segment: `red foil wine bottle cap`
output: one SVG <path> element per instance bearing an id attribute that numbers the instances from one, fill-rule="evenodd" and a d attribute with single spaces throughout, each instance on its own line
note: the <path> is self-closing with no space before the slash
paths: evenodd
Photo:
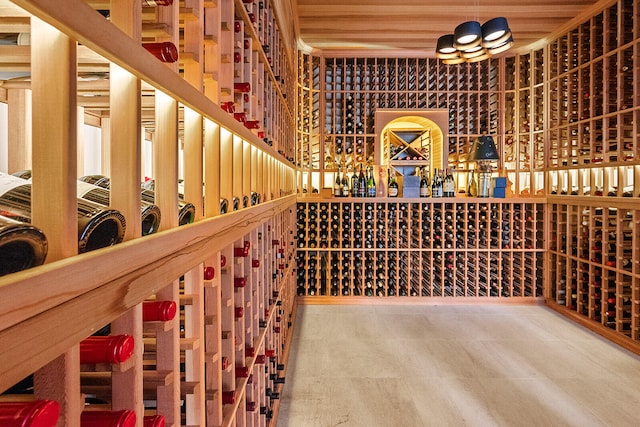
<path id="1" fill-rule="evenodd" d="M 250 120 L 245 122 L 245 127 L 249 129 L 259 129 L 260 127 L 260 122 L 256 120 Z"/>
<path id="2" fill-rule="evenodd" d="M 27 402 L 0 402 L 0 425 L 4 427 L 52 427 L 56 426 L 60 412 L 60 408 L 58 402 L 49 400 L 38 400 Z"/>
<path id="3" fill-rule="evenodd" d="M 179 58 L 178 50 L 176 46 L 171 42 L 159 42 L 155 43 L 144 43 L 142 46 L 155 56 L 161 61 L 167 63 L 172 63 L 176 62 Z"/>
<path id="4" fill-rule="evenodd" d="M 165 427 L 165 417 L 160 415 L 153 415 L 151 416 L 144 416 L 143 419 L 143 427 Z"/>
<path id="5" fill-rule="evenodd" d="M 222 403 L 225 404 L 234 404 L 236 399 L 236 394 L 234 390 L 232 391 L 223 391 L 222 396 Z"/>
<path id="6" fill-rule="evenodd" d="M 220 261 L 221 265 L 221 267 L 225 267 L 226 265 L 226 257 L 225 255 L 221 255 Z"/>
<path id="7" fill-rule="evenodd" d="M 213 280 L 215 277 L 215 268 L 212 266 L 208 266 L 204 268 L 204 280 Z"/>
<path id="8" fill-rule="evenodd" d="M 239 83 L 234 83 L 234 91 L 242 93 L 246 92 L 250 92 L 251 88 L 251 86 L 249 82 L 237 82 Z"/>
<path id="9" fill-rule="evenodd" d="M 250 373 L 248 367 L 242 366 L 237 366 L 235 369 L 235 373 L 236 377 L 241 378 L 246 378 L 248 377 Z"/>
<path id="10" fill-rule="evenodd" d="M 234 286 L 237 287 L 242 288 L 246 286 L 246 278 L 244 277 L 235 277 L 234 280 Z"/>
<path id="11" fill-rule="evenodd" d="M 177 304 L 173 301 L 143 301 L 143 321 L 168 321 L 173 320 L 175 316 L 177 311 Z"/>
<path id="12" fill-rule="evenodd" d="M 253 268 L 257 268 L 260 267 L 260 260 L 258 259 L 253 259 L 252 262 L 252 266 Z"/>
<path id="13" fill-rule="evenodd" d="M 234 308 L 234 315 L 236 319 L 242 318 L 244 315 L 244 307 L 238 307 L 238 306 Z"/>
<path id="14" fill-rule="evenodd" d="M 134 410 L 122 410 L 120 411 L 83 411 L 81 415 L 81 427 L 136 427 L 136 415 Z"/>
<path id="15" fill-rule="evenodd" d="M 126 335 L 115 335 L 111 336 L 92 336 L 87 338 L 80 343 L 80 363 L 122 363 L 129 359 L 133 353 L 134 349 L 134 340 L 132 336 Z"/>
<path id="16" fill-rule="evenodd" d="M 246 120 L 246 114 L 243 112 L 239 112 L 237 113 L 233 113 L 234 117 L 234 119 L 242 123 L 244 123 Z"/>
<path id="17" fill-rule="evenodd" d="M 230 113 L 234 113 L 235 111 L 235 106 L 234 102 L 230 101 L 226 101 L 228 102 L 222 102 L 220 105 L 221 108 L 226 112 Z"/>

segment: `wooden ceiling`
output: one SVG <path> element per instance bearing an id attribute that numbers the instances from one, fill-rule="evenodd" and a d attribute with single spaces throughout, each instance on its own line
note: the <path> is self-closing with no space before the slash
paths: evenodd
<path id="1" fill-rule="evenodd" d="M 438 37 L 447 33 L 452 33 L 457 25 L 468 20 L 478 20 L 481 24 L 496 16 L 506 17 L 514 37 L 514 49 L 524 49 L 563 29 L 574 20 L 579 22 L 612 2 L 611 0 L 401 0 L 294 0 L 297 17 L 297 30 L 302 44 L 314 49 L 327 51 L 380 50 L 397 52 L 401 50 L 426 52 L 429 56 L 433 56 Z"/>

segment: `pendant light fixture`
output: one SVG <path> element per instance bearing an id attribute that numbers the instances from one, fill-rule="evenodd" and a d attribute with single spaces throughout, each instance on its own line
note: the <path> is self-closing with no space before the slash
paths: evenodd
<path id="1" fill-rule="evenodd" d="M 494 55 L 508 50 L 513 45 L 513 39 L 512 34 L 505 17 L 496 17 L 486 22 L 482 25 L 477 21 L 466 21 L 456 27 L 453 34 L 445 34 L 438 39 L 436 49 L 436 57 L 443 60 L 444 64 L 455 64 L 465 62 L 477 62 L 488 58 Z"/>

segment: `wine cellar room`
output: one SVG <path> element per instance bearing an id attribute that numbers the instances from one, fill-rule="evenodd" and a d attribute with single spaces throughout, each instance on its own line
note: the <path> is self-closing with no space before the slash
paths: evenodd
<path id="1" fill-rule="evenodd" d="M 522 0 L 450 0 L 446 2 L 359 0 L 0 0 L 0 426 L 140 427 L 199 426 L 272 427 L 486 425 L 638 426 L 640 420 L 640 12 L 636 0 L 563 0 L 536 5 Z"/>

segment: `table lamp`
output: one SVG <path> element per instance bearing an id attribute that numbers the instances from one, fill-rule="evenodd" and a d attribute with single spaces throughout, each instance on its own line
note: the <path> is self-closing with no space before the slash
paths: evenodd
<path id="1" fill-rule="evenodd" d="M 491 162 L 499 160 L 499 155 L 492 136 L 484 135 L 477 138 L 472 147 L 469 160 L 476 161 L 478 168 L 478 192 L 477 197 L 489 197 L 490 186 L 492 171 L 492 166 Z"/>

